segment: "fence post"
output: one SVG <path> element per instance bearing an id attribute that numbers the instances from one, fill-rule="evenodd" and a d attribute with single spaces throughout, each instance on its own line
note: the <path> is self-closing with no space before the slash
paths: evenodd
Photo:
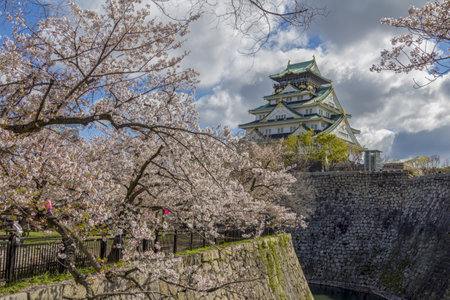
<path id="1" fill-rule="evenodd" d="M 9 238 L 9 242 L 7 248 L 6 272 L 6 281 L 8 282 L 12 282 L 14 277 L 15 258 L 16 254 L 16 238 L 14 234 L 11 234 Z"/>
<path id="2" fill-rule="evenodd" d="M 142 246 L 143 252 L 149 251 L 148 250 L 149 240 L 147 239 L 143 239 L 142 242 Z"/>
<path id="3" fill-rule="evenodd" d="M 100 241 L 100 259 L 104 259 L 106 258 L 107 246 L 107 238 L 104 236 L 103 235 Z"/>
<path id="4" fill-rule="evenodd" d="M 177 230 L 175 230 L 174 233 L 174 240 L 173 251 L 174 255 L 177 251 L 177 242 L 178 238 L 177 234 Z"/>
<path id="5" fill-rule="evenodd" d="M 108 262 L 118 262 L 122 257 L 123 237 L 123 235 L 116 235 L 114 238 L 113 244 L 111 248 L 111 250 L 108 256 Z"/>
<path id="6" fill-rule="evenodd" d="M 192 252 L 193 248 L 193 231 L 190 231 L 190 249 Z"/>
<path id="7" fill-rule="evenodd" d="M 158 230 L 155 230 L 155 233 L 154 246 L 156 246 L 158 242 L 159 233 Z M 157 247 L 152 247 L 155 249 L 153 249 L 155 253 L 159 251 L 158 250 Z"/>
<path id="8" fill-rule="evenodd" d="M 60 246 L 60 250 L 57 258 L 58 264 L 59 262 L 58 270 L 60 273 L 64 273 L 66 270 L 65 266 L 66 260 L 66 253 L 65 255 L 66 249 L 66 240 L 63 238 L 61 241 Z"/>
<path id="9" fill-rule="evenodd" d="M 117 246 L 115 247 L 118 249 L 117 254 L 118 255 L 117 260 L 118 262 L 122 257 L 122 251 L 124 250 L 122 250 L 124 242 L 123 244 L 123 236 L 121 233 L 119 236 L 119 242 Z"/>

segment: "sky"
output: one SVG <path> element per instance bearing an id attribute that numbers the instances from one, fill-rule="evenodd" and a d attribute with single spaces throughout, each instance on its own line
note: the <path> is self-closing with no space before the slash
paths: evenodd
<path id="1" fill-rule="evenodd" d="M 337 97 L 347 113 L 353 115 L 349 125 L 361 131 L 357 138 L 362 146 L 383 151 L 383 157 L 390 159 L 407 159 L 417 156 L 440 155 L 442 163 L 450 158 L 450 74 L 420 89 L 414 88 L 414 80 L 425 82 L 426 73 L 412 72 L 408 74 L 395 74 L 390 72 L 374 73 L 369 71 L 371 65 L 379 62 L 380 51 L 390 48 L 390 37 L 406 32 L 379 23 L 381 18 L 407 16 L 409 6 L 423 7 L 426 1 L 418 0 L 314 0 L 311 4 L 328 9 L 328 16 L 318 16 L 307 30 L 286 25 L 272 34 L 268 43 L 252 56 L 244 54 L 249 41 L 225 22 L 217 22 L 215 15 L 205 14 L 193 24 L 184 46 L 190 53 L 183 62 L 183 67 L 192 67 L 200 74 L 196 95 L 196 102 L 202 127 L 224 125 L 230 127 L 235 134 L 242 134 L 237 125 L 254 120 L 248 110 L 264 104 L 263 96 L 272 94 L 272 81 L 267 77 L 284 69 L 289 61 L 293 63 L 310 60 L 315 56 L 319 68 L 323 76 L 332 80 Z M 102 1 L 78 0 L 77 3 L 86 8 L 98 8 Z M 175 9 L 182 11 L 189 1 L 185 0 L 178 6 L 174 5 Z"/>
<path id="2" fill-rule="evenodd" d="M 213 126 L 219 123 L 229 126 L 237 133 L 238 124 L 254 120 L 247 110 L 264 104 L 263 96 L 272 94 L 272 81 L 267 77 L 284 69 L 289 60 L 293 63 L 312 59 L 314 54 L 322 75 L 332 80 L 338 99 L 346 111 L 352 115 L 351 126 L 362 131 L 357 137 L 362 146 L 383 151 L 383 156 L 390 159 L 407 159 L 416 156 L 440 155 L 441 161 L 450 160 L 450 75 L 420 89 L 413 88 L 414 80 L 425 82 L 425 73 L 417 72 L 406 74 L 395 74 L 390 72 L 374 73 L 368 69 L 379 61 L 380 50 L 389 48 L 391 39 L 394 35 L 406 32 L 379 23 L 381 17 L 392 17 L 407 16 L 410 5 L 422 8 L 427 1 L 403 0 L 376 0 L 371 1 L 351 0 L 315 0 L 314 4 L 328 8 L 327 17 L 318 17 L 307 31 L 287 27 L 272 36 L 271 43 L 252 56 L 241 54 L 245 46 L 242 36 L 223 24 L 218 25 L 206 16 L 202 18 L 193 25 L 185 47 L 191 51 L 184 64 L 195 68 L 200 74 L 197 95 L 197 105 L 202 126 Z"/>

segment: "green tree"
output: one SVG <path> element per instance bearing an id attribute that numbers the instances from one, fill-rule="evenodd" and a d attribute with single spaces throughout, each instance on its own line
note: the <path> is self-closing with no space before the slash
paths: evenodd
<path id="1" fill-rule="evenodd" d="M 300 151 L 303 155 L 314 158 L 314 159 L 316 158 L 312 157 L 314 152 L 315 152 L 315 147 L 314 130 L 310 129 L 312 130 L 302 133 L 299 137 L 299 139 Z"/>
<path id="2" fill-rule="evenodd" d="M 413 168 L 414 169 L 410 169 L 410 173 L 417 176 L 424 175 L 426 175 L 436 173 L 440 171 L 442 172 L 444 170 L 443 168 L 439 168 L 440 162 L 440 157 L 437 155 L 434 155 L 430 156 L 426 156 L 418 157 L 418 156 L 406 161 L 407 164 Z"/>
<path id="3" fill-rule="evenodd" d="M 283 159 L 285 166 L 290 166 L 297 165 L 300 158 L 299 155 L 299 145 L 298 136 L 294 135 L 289 135 L 287 139 L 282 140 L 281 144 L 282 146 L 282 153 Z"/>
<path id="4" fill-rule="evenodd" d="M 328 169 L 330 166 L 343 161 L 348 161 L 349 155 L 347 143 L 333 134 L 329 134 L 322 132 L 315 136 L 315 141 L 314 150 L 315 159 L 322 163 L 322 168 Z"/>
<path id="5" fill-rule="evenodd" d="M 326 169 L 340 162 L 348 161 L 350 153 L 350 149 L 346 142 L 339 138 L 335 135 L 324 132 L 315 135 L 314 130 L 310 130 L 301 134 L 297 139 L 298 148 L 298 152 L 304 160 L 313 160 L 321 162 L 322 166 L 322 170 Z M 293 138 L 288 139 L 285 147 L 288 149 L 296 149 L 291 145 L 295 143 Z"/>

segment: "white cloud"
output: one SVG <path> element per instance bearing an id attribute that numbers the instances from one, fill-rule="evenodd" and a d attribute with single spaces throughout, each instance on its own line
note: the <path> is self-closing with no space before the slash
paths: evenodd
<path id="1" fill-rule="evenodd" d="M 390 47 L 390 40 L 399 30 L 379 23 L 379 18 L 406 16 L 410 5 L 421 7 L 425 4 L 425 0 L 396 1 L 388 0 L 368 1 L 350 0 L 317 0 L 313 3 L 318 6 L 328 6 L 329 16 L 317 18 L 310 29 L 305 32 L 288 26 L 271 36 L 269 44 L 252 56 L 241 54 L 252 43 L 252 39 L 246 39 L 225 22 L 217 22 L 217 18 L 211 14 L 203 16 L 191 26 L 191 32 L 187 37 L 185 49 L 192 51 L 183 63 L 183 67 L 192 67 L 199 72 L 199 98 L 197 102 L 201 124 L 205 126 L 213 126 L 220 123 L 235 128 L 241 123 L 252 121 L 252 116 L 247 113 L 248 109 L 264 104 L 263 96 L 272 93 L 272 83 L 267 76 L 283 69 L 289 60 L 293 63 L 311 59 L 314 54 L 322 74 L 333 81 L 337 96 L 347 112 L 354 115 L 350 122 L 353 127 L 361 129 L 360 141 L 368 147 L 379 149 L 389 154 L 396 141 L 395 137 L 407 134 L 409 138 L 415 134 L 447 128 L 450 132 L 450 102 L 447 97 L 450 92 L 450 75 L 421 89 L 413 89 L 413 79 L 418 80 L 425 78 L 425 73 L 396 74 L 388 72 L 374 73 L 369 71 L 370 66 L 379 61 L 380 50 Z M 180 7 L 172 6 L 182 12 L 189 5 L 189 1 L 182 2 Z M 310 40 L 321 41 L 315 48 L 311 48 Z M 450 152 L 440 156 L 450 159 Z M 397 151 L 396 155 L 403 155 Z"/>
<path id="2" fill-rule="evenodd" d="M 193 34 L 199 37 L 202 48 L 201 54 L 196 54 L 196 36 L 187 43 L 192 48 L 194 56 L 188 58 L 189 63 L 200 71 L 201 91 L 211 90 L 212 94 L 199 100 L 200 121 L 211 126 L 214 121 L 236 128 L 238 124 L 251 121 L 253 117 L 245 112 L 264 103 L 263 96 L 272 93 L 272 83 L 266 76 L 284 69 L 288 60 L 295 62 L 309 60 L 315 55 L 321 71 L 324 76 L 333 80 L 337 95 L 346 110 L 353 115 L 351 125 L 361 129 L 360 141 L 368 147 L 382 150 L 389 156 L 397 133 L 415 133 L 434 130 L 444 127 L 450 128 L 450 104 L 445 87 L 450 85 L 449 76 L 421 89 L 413 89 L 413 80 L 423 79 L 426 74 L 419 72 L 413 72 L 409 74 L 397 74 L 388 72 L 374 73 L 369 71 L 370 66 L 379 61 L 379 54 L 382 49 L 390 47 L 390 39 L 397 30 L 378 23 L 381 17 L 407 15 L 409 3 L 385 1 L 379 1 L 375 4 L 349 0 L 339 4 L 324 0 L 319 3 L 327 3 L 330 9 L 329 17 L 318 19 L 309 34 L 290 29 L 273 36 L 270 46 L 251 56 L 245 56 L 239 53 L 241 44 L 237 41 L 240 37 L 221 27 L 210 35 L 203 31 L 194 30 Z M 307 48 L 308 39 L 317 34 L 323 42 L 314 49 Z M 426 1 L 412 1 L 415 6 L 423 6 Z"/>
<path id="3" fill-rule="evenodd" d="M 371 150 L 378 150 L 382 151 L 385 156 L 389 156 L 391 154 L 392 148 L 395 138 L 395 132 L 387 129 L 378 129 L 363 127 L 359 136 L 359 141 L 361 145 Z"/>
<path id="4" fill-rule="evenodd" d="M 235 129 L 237 123 L 248 115 L 243 99 L 240 95 L 236 95 L 230 94 L 226 91 L 216 88 L 214 90 L 214 94 L 205 96 L 201 98 L 196 102 L 197 108 L 201 113 L 202 123 L 208 126 L 215 126 L 218 124 L 217 120 L 223 120 L 221 124 Z"/>

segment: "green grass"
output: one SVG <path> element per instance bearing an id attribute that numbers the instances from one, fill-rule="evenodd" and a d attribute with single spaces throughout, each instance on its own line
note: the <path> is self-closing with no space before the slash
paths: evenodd
<path id="1" fill-rule="evenodd" d="M 38 276 L 18 282 L 7 283 L 3 286 L 0 286 L 0 295 L 8 294 L 13 293 L 19 292 L 21 290 L 31 286 L 38 285 L 43 285 L 57 283 L 67 280 L 73 279 L 73 277 L 70 273 L 54 274 L 49 274 L 47 273 L 42 275 Z M 92 267 L 91 267 L 80 270 L 81 274 L 88 274 L 95 273 L 95 271 Z"/>
<path id="2" fill-rule="evenodd" d="M 28 236 L 23 236 L 19 239 L 26 244 L 33 244 L 38 243 L 55 241 L 54 237 L 60 237 L 60 235 L 56 232 L 52 232 L 48 234 L 41 232 L 29 232 Z M 4 231 L 0 231 L 0 235 L 9 235 Z M 27 240 L 30 238 L 41 238 L 37 240 Z M 44 239 L 48 237 L 48 240 Z"/>
<path id="3" fill-rule="evenodd" d="M 26 236 L 32 238 L 41 237 L 58 236 L 60 235 L 56 232 L 52 232 L 48 234 L 41 232 L 29 232 L 28 236 Z M 5 232 L 7 231 L 0 231 L 0 235 L 7 235 L 9 234 Z"/>
<path id="4" fill-rule="evenodd" d="M 227 247 L 231 245 L 244 243 L 261 240 L 267 238 L 278 237 L 283 235 L 285 234 L 277 234 L 279 235 L 265 236 L 254 239 L 249 239 L 237 241 L 230 242 L 226 242 L 221 244 L 214 245 L 196 249 L 192 250 L 187 250 L 182 252 L 178 252 L 174 255 L 177 256 L 191 254 L 193 254 L 205 251 L 219 248 L 223 248 Z"/>
<path id="5" fill-rule="evenodd" d="M 26 244 L 30 244 L 46 242 L 51 242 L 55 240 L 54 238 L 61 237 L 57 232 L 54 231 L 50 233 L 36 232 L 29 232 L 27 236 L 22 236 L 20 239 Z M 93 232 L 87 237 L 90 239 L 98 238 L 102 238 L 103 236 L 97 232 Z M 38 240 L 33 241 L 27 240 L 29 238 L 43 238 Z M 9 234 L 4 231 L 0 231 L 0 235 L 7 235 Z M 44 239 L 46 238 L 50 238 L 48 240 Z"/>
<path id="6" fill-rule="evenodd" d="M 68 280 L 73 278 L 70 273 L 66 273 L 62 274 L 56 274 L 54 275 L 46 274 L 29 279 L 18 282 L 8 283 L 0 287 L 0 294 L 5 294 L 14 293 L 33 285 L 41 285 L 60 282 L 66 280 Z"/>

